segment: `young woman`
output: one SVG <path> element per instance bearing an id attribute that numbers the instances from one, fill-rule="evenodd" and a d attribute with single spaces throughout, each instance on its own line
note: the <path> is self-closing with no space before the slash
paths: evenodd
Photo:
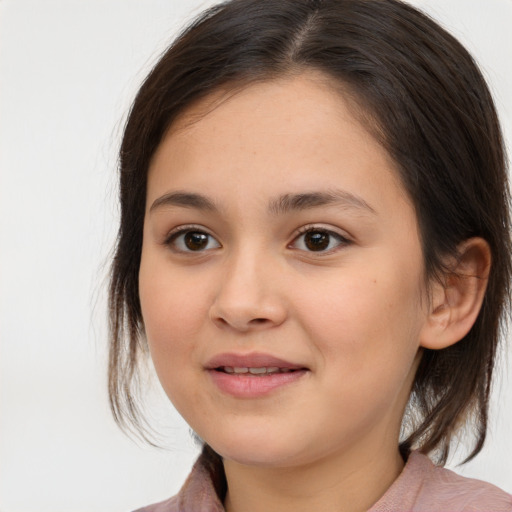
<path id="1" fill-rule="evenodd" d="M 489 393 L 502 319 L 509 299 L 510 265 L 509 201 L 503 144 L 493 102 L 481 74 L 465 49 L 426 15 L 397 0 L 231 0 L 207 11 L 188 27 L 162 57 L 139 90 L 127 123 L 120 153 L 121 224 L 111 283 L 110 394 L 114 415 L 122 426 L 131 421 L 142 427 L 135 394 L 138 362 L 149 353 L 169 399 L 204 443 L 204 450 L 180 493 L 168 501 L 142 509 L 150 512 L 246 511 L 512 510 L 512 496 L 489 484 L 463 478 L 443 468 L 454 436 L 464 427 L 471 429 L 476 440 L 468 459 L 480 452 L 486 435 Z"/>

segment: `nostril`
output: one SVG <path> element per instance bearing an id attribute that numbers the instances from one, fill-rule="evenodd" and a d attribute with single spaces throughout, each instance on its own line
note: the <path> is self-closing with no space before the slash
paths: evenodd
<path id="1" fill-rule="evenodd" d="M 258 318 L 251 320 L 250 323 L 257 324 L 261 324 L 267 322 L 267 319 L 263 318 Z"/>

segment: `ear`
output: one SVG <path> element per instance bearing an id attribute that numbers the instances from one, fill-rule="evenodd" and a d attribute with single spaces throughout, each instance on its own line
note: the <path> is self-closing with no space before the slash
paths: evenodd
<path id="1" fill-rule="evenodd" d="M 486 290 L 491 262 L 491 252 L 488 244 L 484 239 L 476 237 L 467 240 L 458 246 L 458 258 L 453 258 L 446 263 L 447 270 L 442 282 L 436 281 L 431 284 L 431 302 L 427 320 L 421 332 L 420 343 L 421 347 L 437 350 L 445 348 L 461 340 L 469 331 L 474 324 L 480 311 Z"/>

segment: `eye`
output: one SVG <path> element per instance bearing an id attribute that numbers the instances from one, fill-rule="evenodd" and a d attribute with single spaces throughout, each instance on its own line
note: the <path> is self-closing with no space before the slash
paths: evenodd
<path id="1" fill-rule="evenodd" d="M 166 245 L 171 246 L 172 249 L 181 252 L 200 252 L 221 247 L 220 244 L 212 235 L 200 230 L 187 228 L 188 229 L 181 229 L 175 232 L 171 233 L 166 242 Z"/>
<path id="2" fill-rule="evenodd" d="M 291 245 L 297 249 L 310 252 L 329 252 L 340 246 L 350 244 L 349 240 L 337 233 L 326 229 L 312 227 L 310 228 L 305 228 L 301 234 L 295 238 Z"/>

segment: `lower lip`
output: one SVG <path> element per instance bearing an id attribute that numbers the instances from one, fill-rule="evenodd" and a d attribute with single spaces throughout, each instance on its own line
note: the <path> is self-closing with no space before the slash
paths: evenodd
<path id="1" fill-rule="evenodd" d="M 216 386 L 223 392 L 238 398 L 256 398 L 265 396 L 281 388 L 298 381 L 307 373 L 307 370 L 296 370 L 292 372 L 278 373 L 261 376 L 255 376 L 247 374 L 229 374 L 224 372 L 213 370 L 207 370 Z"/>

